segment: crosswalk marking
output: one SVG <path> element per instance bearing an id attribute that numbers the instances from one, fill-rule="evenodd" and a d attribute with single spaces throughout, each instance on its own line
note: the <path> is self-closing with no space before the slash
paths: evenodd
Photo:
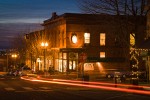
<path id="1" fill-rule="evenodd" d="M 44 90 L 52 89 L 49 87 L 40 87 L 42 89 L 46 89 Z"/>
<path id="2" fill-rule="evenodd" d="M 14 91 L 16 89 L 9 87 L 7 88 L 5 88 L 5 90 L 10 91 Z"/>
<path id="3" fill-rule="evenodd" d="M 33 88 L 29 87 L 21 87 L 27 90 L 33 90 Z"/>
<path id="4" fill-rule="evenodd" d="M 11 87 L 6 87 L 8 88 L 3 88 L 7 91 L 14 91 L 19 92 L 32 91 L 51 91 L 53 90 L 49 87 L 40 87 L 36 88 L 28 87 L 20 87 L 23 88 L 20 90 L 21 89 L 16 89 Z M 23 89 L 24 89 L 25 90 L 21 90 Z"/>

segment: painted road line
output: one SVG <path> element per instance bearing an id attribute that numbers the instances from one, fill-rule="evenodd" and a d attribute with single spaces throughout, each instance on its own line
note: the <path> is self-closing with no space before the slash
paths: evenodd
<path id="1" fill-rule="evenodd" d="M 26 90 L 30 90 L 30 91 L 34 89 L 30 87 L 21 87 L 24 88 Z"/>
<path id="2" fill-rule="evenodd" d="M 16 89 L 9 87 L 8 88 L 4 88 L 5 90 L 10 91 L 14 91 Z"/>
<path id="3" fill-rule="evenodd" d="M 41 89 L 48 90 L 52 88 L 49 87 L 40 87 Z"/>

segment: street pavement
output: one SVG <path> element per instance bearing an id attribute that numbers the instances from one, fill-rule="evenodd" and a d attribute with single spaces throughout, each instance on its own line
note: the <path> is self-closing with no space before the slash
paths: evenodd
<path id="1" fill-rule="evenodd" d="M 121 82 L 122 81 L 118 81 L 117 84 L 114 79 L 113 78 L 109 79 L 107 78 L 103 78 L 93 79 L 95 80 L 89 78 L 91 77 L 88 77 L 88 79 L 81 78 L 80 76 L 80 78 L 76 75 L 78 74 L 56 74 L 54 75 L 47 74 L 43 75 L 37 75 L 33 76 L 35 75 L 31 75 L 29 76 L 39 77 L 37 78 L 42 78 L 43 79 L 44 77 L 44 80 L 49 79 L 59 79 L 72 80 L 79 81 L 94 82 L 100 82 L 109 83 L 116 84 L 116 87 L 118 84 L 118 88 L 120 83 L 121 84 L 127 85 L 126 88 L 138 89 L 148 91 L 150 91 L 150 82 L 138 82 L 138 85 L 134 85 L 133 84 L 131 80 L 129 79 L 126 80 Z M 131 86 L 127 86 L 130 85 L 131 85 Z M 132 86 L 133 85 L 133 88 Z"/>
<path id="2" fill-rule="evenodd" d="M 82 84 L 77 83 L 61 82 L 50 80 L 50 78 L 48 82 L 42 82 L 33 81 L 33 80 L 37 80 L 36 78 L 32 78 L 36 76 L 37 75 L 33 75 L 31 78 L 27 76 L 23 76 L 26 77 L 28 78 L 25 79 L 29 79 L 29 80 L 17 79 L 5 79 L 7 80 L 2 79 L 0 82 L 0 100 L 41 100 L 82 100 L 135 100 L 150 100 L 150 94 L 136 93 L 131 90 L 131 92 L 125 92 L 115 91 L 119 89 L 117 88 L 112 87 L 116 90 L 105 89 L 94 87 L 96 88 L 89 87 L 89 85 L 92 86 L 97 86 L 95 85 L 86 84 L 80 83 Z M 30 79 L 31 79 L 31 81 L 29 81 Z M 15 77 L 18 78 L 20 77 Z M 73 84 L 75 85 L 70 85 Z M 103 86 L 98 86 L 101 87 Z M 41 78 L 43 78 L 42 76 Z M 109 88 L 111 88 L 110 86 Z"/>
<path id="3" fill-rule="evenodd" d="M 138 85 L 134 85 L 129 87 L 128 85 L 129 85 L 132 85 L 132 83 L 130 79 L 127 79 L 123 81 L 117 81 L 117 82 L 112 78 L 108 78 L 100 77 L 102 78 L 93 79 L 90 77 L 82 77 L 84 78 L 79 77 L 76 73 L 64 74 L 55 74 L 49 75 L 51 74 L 47 73 L 42 75 L 34 74 L 28 74 L 29 77 L 35 77 L 40 79 L 40 78 L 45 80 L 54 79 L 58 79 L 73 80 L 78 81 L 93 82 L 101 82 L 115 84 L 118 88 L 119 86 L 119 84 L 127 85 L 128 86 L 125 87 L 128 88 L 141 89 L 143 90 L 150 91 L 150 82 L 138 82 Z M 2 76 L 1 78 L 3 78 Z M 9 78 L 8 76 L 7 78 Z"/>

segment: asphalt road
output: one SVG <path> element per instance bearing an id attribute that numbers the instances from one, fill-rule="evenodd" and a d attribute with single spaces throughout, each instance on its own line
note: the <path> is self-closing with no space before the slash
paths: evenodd
<path id="1" fill-rule="evenodd" d="M 23 80 L 19 78 L 13 77 L 7 77 L 3 78 L 0 78 L 0 100 L 150 100 L 150 96 L 148 95 L 143 95 L 131 93 L 121 92 L 109 90 L 92 88 L 77 86 L 73 86 L 60 84 L 50 83 L 44 83 L 32 81 Z"/>

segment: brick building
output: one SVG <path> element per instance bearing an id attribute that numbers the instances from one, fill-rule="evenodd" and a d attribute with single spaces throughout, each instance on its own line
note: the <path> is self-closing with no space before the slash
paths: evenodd
<path id="1" fill-rule="evenodd" d="M 45 36 L 45 38 L 42 38 L 41 41 L 47 41 L 49 45 L 46 49 L 46 69 L 48 70 L 49 66 L 53 66 L 55 70 L 57 70 L 61 72 L 76 72 L 76 71 L 80 72 L 84 69 L 86 71 L 91 73 L 92 74 L 98 75 L 106 69 L 112 69 L 129 70 L 130 68 L 130 44 L 135 44 L 138 46 L 144 39 L 146 35 L 145 28 L 146 25 L 145 18 L 138 16 L 136 18 L 132 16 L 120 16 L 100 14 L 83 14 L 67 13 L 60 15 L 55 14 L 57 13 L 52 13 L 52 17 L 49 19 L 44 21 L 42 25 L 44 26 L 44 30 L 43 33 Z M 137 22 L 135 26 L 135 23 L 138 19 L 138 24 Z M 131 38 L 135 35 L 135 39 Z"/>

